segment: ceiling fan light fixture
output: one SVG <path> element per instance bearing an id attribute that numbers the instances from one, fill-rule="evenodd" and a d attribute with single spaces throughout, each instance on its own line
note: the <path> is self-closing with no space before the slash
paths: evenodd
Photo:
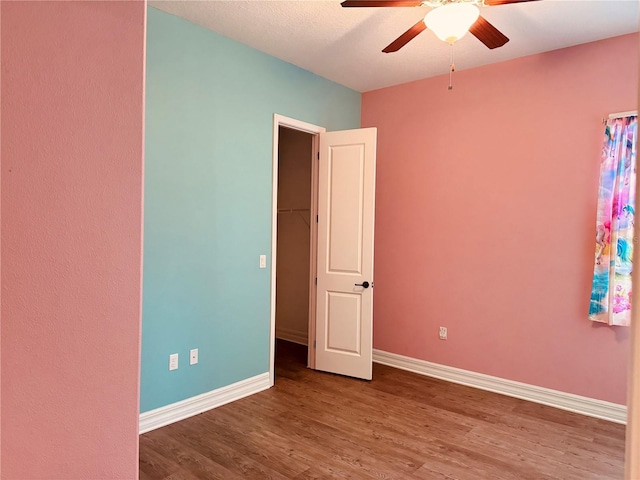
<path id="1" fill-rule="evenodd" d="M 468 3 L 451 3 L 432 9 L 425 17 L 424 22 L 428 28 L 434 32 L 438 38 L 450 44 L 452 44 L 464 36 L 468 32 L 470 27 L 475 23 L 479 16 L 479 9 L 474 4 Z"/>

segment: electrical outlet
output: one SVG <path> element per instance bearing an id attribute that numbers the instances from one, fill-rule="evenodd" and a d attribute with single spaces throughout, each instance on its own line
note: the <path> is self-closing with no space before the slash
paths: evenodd
<path id="1" fill-rule="evenodd" d="M 267 264 L 266 255 L 260 255 L 259 258 L 259 268 L 262 269 L 266 268 L 266 262 Z"/>
<path id="2" fill-rule="evenodd" d="M 442 340 L 447 340 L 447 327 L 441 327 L 443 326 L 439 327 L 439 338 Z"/>
<path id="3" fill-rule="evenodd" d="M 171 354 L 169 357 L 169 370 L 174 370 L 178 369 L 178 355 L 176 352 L 175 354 Z"/>
<path id="4" fill-rule="evenodd" d="M 195 349 L 191 349 L 190 352 L 190 365 L 194 365 L 198 363 L 198 350 L 197 348 Z"/>

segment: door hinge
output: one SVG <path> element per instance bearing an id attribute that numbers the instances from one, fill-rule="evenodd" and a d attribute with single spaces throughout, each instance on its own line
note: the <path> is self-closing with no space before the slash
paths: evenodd
<path id="1" fill-rule="evenodd" d="M 315 277 L 315 285 L 317 285 L 317 277 Z"/>
<path id="2" fill-rule="evenodd" d="M 317 160 L 321 159 L 320 158 L 320 154 L 318 150 L 317 155 Z"/>
<path id="3" fill-rule="evenodd" d="M 314 340 L 313 344 L 313 348 L 316 348 L 316 340 Z"/>
<path id="4" fill-rule="evenodd" d="M 318 223 L 319 219 L 317 214 L 316 217 L 316 223 Z"/>

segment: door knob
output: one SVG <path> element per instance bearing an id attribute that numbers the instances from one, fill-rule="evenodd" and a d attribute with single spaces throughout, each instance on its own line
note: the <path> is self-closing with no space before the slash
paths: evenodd
<path id="1" fill-rule="evenodd" d="M 369 287 L 369 285 L 370 285 L 368 281 L 364 281 L 363 283 L 359 284 L 355 284 L 355 286 L 360 286 L 365 288 L 365 289 Z"/>

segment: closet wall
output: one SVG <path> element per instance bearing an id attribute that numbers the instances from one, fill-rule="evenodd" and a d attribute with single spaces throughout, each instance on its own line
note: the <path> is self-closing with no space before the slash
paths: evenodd
<path id="1" fill-rule="evenodd" d="M 280 126 L 279 135 L 278 213 L 276 285 L 276 337 L 307 345 L 308 331 L 310 222 L 311 190 L 311 169 L 312 135 Z"/>

